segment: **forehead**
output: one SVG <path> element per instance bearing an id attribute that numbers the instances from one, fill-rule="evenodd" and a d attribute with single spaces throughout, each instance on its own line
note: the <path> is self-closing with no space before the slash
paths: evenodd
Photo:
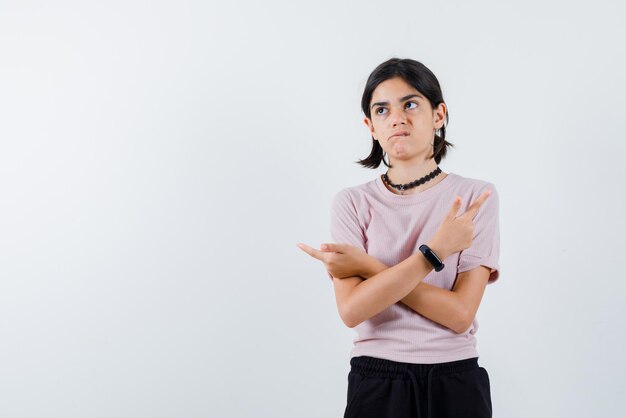
<path id="1" fill-rule="evenodd" d="M 395 77 L 390 79 L 389 79 L 382 82 L 376 87 L 372 95 L 372 102 L 395 102 L 405 96 L 412 94 L 417 94 L 418 96 L 423 98 L 422 94 L 403 79 L 399 77 Z"/>

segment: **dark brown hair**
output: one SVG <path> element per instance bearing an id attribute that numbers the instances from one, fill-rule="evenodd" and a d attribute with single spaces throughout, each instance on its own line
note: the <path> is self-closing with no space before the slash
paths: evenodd
<path id="1" fill-rule="evenodd" d="M 370 103 L 374 91 L 379 84 L 394 77 L 399 77 L 426 97 L 434 110 L 441 103 L 445 104 L 439 82 L 432 72 L 420 62 L 410 59 L 391 58 L 375 68 L 368 78 L 363 94 L 361 104 L 362 110 L 367 117 L 371 119 Z M 446 132 L 449 117 L 447 111 L 444 125 L 435 134 L 434 140 L 433 155 L 429 158 L 434 158 L 437 164 L 447 155 L 447 146 L 455 146 L 445 140 Z M 378 141 L 372 137 L 372 149 L 370 155 L 366 158 L 355 162 L 369 168 L 375 169 L 380 166 L 381 160 L 387 167 L 392 168 L 384 159 L 384 152 Z"/>

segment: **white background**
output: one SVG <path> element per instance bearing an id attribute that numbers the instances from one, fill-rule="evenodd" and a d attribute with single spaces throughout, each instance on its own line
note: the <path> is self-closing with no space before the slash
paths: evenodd
<path id="1" fill-rule="evenodd" d="M 367 75 L 390 57 L 413 58 L 425 64 L 439 78 L 450 115 L 447 139 L 456 145 L 441 164 L 442 170 L 495 183 L 500 196 L 501 274 L 498 283 L 488 287 L 478 315 L 480 363 L 490 372 L 495 417 L 619 417 L 624 413 L 625 327 L 624 241 L 625 117 L 625 8 L 620 1 L 428 2 L 413 1 L 287 2 L 123 1 L 89 2 L 1 1 L 0 14 L 0 417 L 340 417 L 344 412 L 353 330 L 345 327 L 337 314 L 333 289 L 323 265 L 295 247 L 299 241 L 316 247 L 329 241 L 329 200 L 342 188 L 366 182 L 385 171 L 364 169 L 353 162 L 368 155 L 371 142 L 359 106 Z"/>

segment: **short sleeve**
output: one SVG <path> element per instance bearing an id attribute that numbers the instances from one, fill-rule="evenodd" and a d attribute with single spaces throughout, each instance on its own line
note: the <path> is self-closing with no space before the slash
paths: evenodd
<path id="1" fill-rule="evenodd" d="M 483 265 L 491 269 L 488 284 L 495 282 L 499 277 L 500 270 L 499 263 L 499 248 L 500 244 L 499 223 L 499 195 L 493 183 L 489 183 L 479 191 L 474 198 L 480 196 L 486 189 L 490 189 L 492 193 L 481 206 L 473 219 L 474 223 L 474 237 L 470 247 L 460 252 L 457 272 L 459 273 L 471 270 L 481 265 Z"/>
<path id="2" fill-rule="evenodd" d="M 359 221 L 356 207 L 350 194 L 347 189 L 343 189 L 332 198 L 330 217 L 330 234 L 334 243 L 343 243 L 352 245 L 366 251 L 365 244 L 365 235 Z M 329 276 L 332 281 L 332 277 L 329 272 Z"/>

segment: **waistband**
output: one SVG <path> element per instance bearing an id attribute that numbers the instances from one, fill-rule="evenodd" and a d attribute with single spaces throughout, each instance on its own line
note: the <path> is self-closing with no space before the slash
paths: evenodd
<path id="1" fill-rule="evenodd" d="M 411 377 L 424 378 L 431 376 L 437 376 L 466 371 L 479 367 L 477 357 L 450 362 L 431 364 L 422 364 L 406 363 L 366 356 L 351 357 L 350 364 L 352 370 L 365 376 L 374 377 L 389 377 L 394 378 L 405 377 L 410 373 Z"/>

